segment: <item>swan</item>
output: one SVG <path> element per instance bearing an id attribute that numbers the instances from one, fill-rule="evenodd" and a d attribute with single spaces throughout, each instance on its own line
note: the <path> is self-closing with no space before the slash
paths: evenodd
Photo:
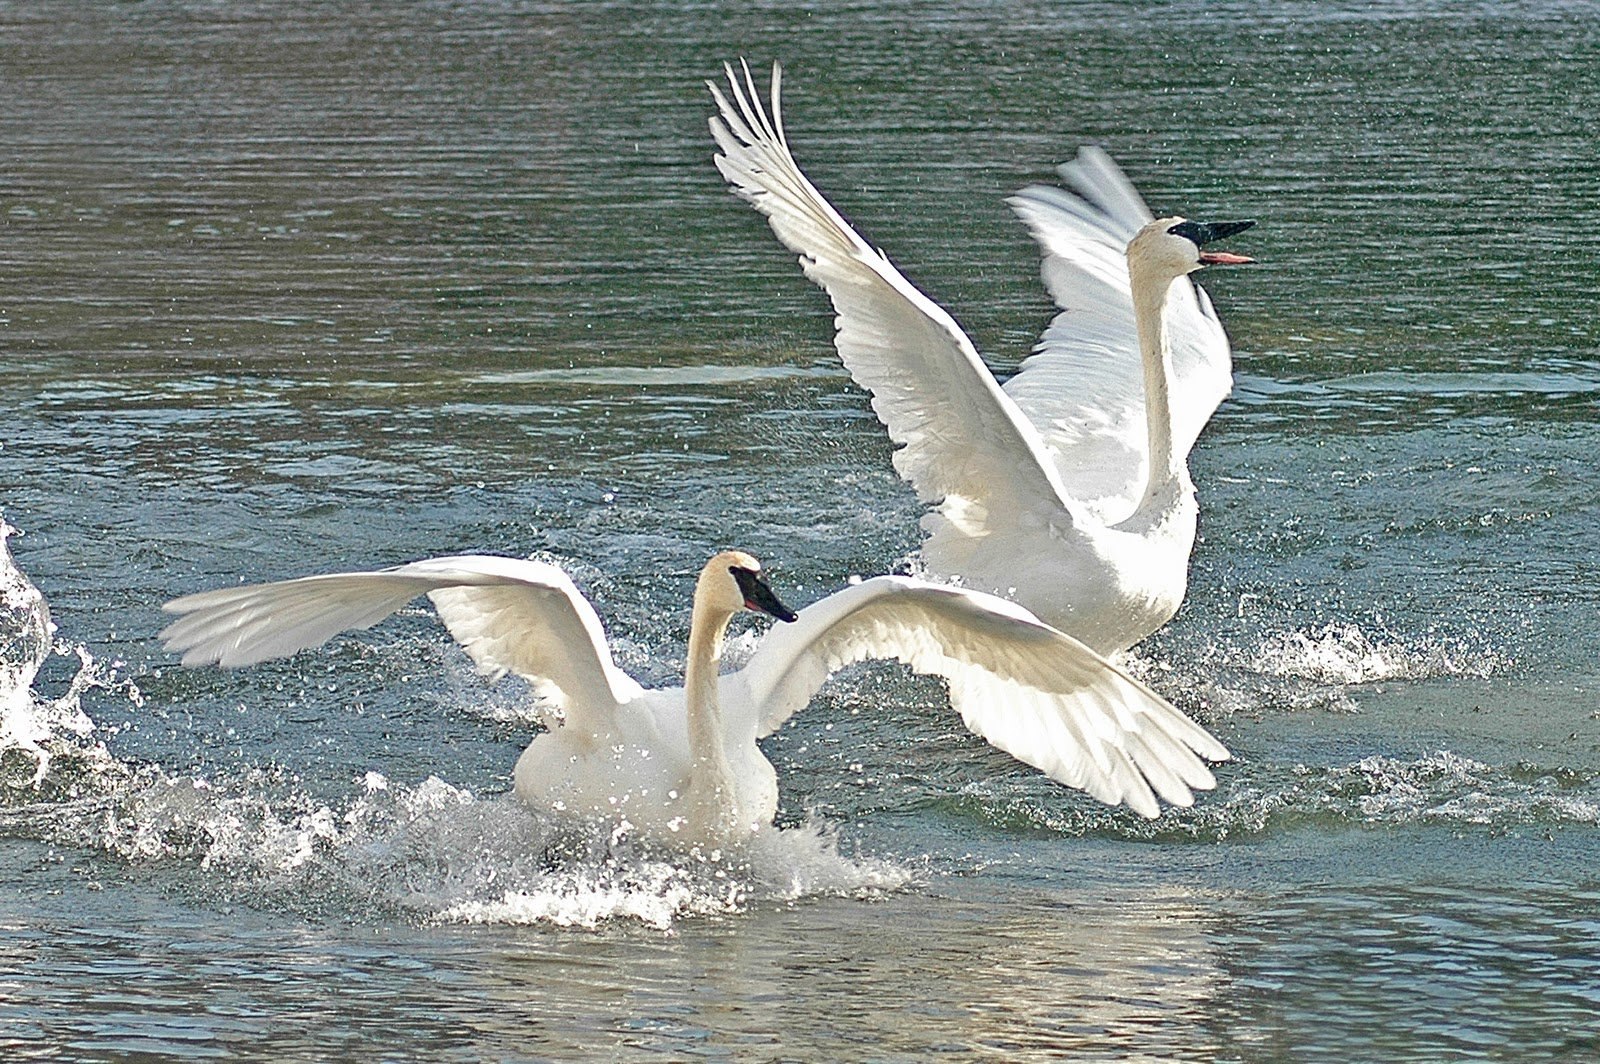
<path id="1" fill-rule="evenodd" d="M 159 636 L 187 665 L 250 665 L 320 645 L 342 630 L 367 628 L 426 593 L 446 627 L 481 669 L 497 677 L 510 671 L 530 680 L 551 717 L 515 765 L 513 790 L 530 806 L 560 814 L 620 821 L 648 837 L 694 845 L 736 842 L 771 826 L 777 807 L 777 773 L 756 744 L 807 703 L 831 673 L 851 662 L 888 657 L 947 679 L 952 703 L 972 732 L 1066 785 L 1152 818 L 1160 814 L 1156 797 L 1182 807 L 1215 781 L 1205 762 L 1229 759 L 1225 746 L 1145 685 L 1014 604 L 987 594 L 896 576 L 870 578 L 812 604 L 800 618 L 777 598 L 750 554 L 726 550 L 709 559 L 695 585 L 683 688 L 646 690 L 615 666 L 597 613 L 559 566 L 484 554 L 437 557 L 378 571 L 340 573 L 201 592 L 172 600 L 163 608 L 179 615 Z M 719 664 L 728 622 L 741 610 L 758 610 L 778 619 L 741 670 L 719 676 Z"/>
<path id="2" fill-rule="evenodd" d="M 1251 263 L 1245 256 L 1205 249 L 1207 244 L 1247 229 L 1252 221 L 1201 223 L 1178 217 L 1156 218 L 1107 154 L 1087 146 L 1060 171 L 1074 192 L 1043 186 L 1026 187 L 1009 201 L 1044 249 L 1043 278 L 1061 310 L 1015 377 L 999 385 L 960 326 L 861 237 L 803 174 L 790 151 L 780 116 L 781 67 L 772 67 L 770 119 L 746 64 L 742 80 L 725 64 L 730 93 L 707 81 L 720 115 L 710 118 L 716 165 L 735 193 L 764 214 L 781 242 L 798 253 L 804 273 L 826 291 L 836 311 L 836 349 L 897 446 L 893 464 L 926 505 L 922 558 L 929 574 L 1012 598 L 1046 621 L 1105 655 L 1129 648 L 1169 621 L 1183 601 L 1198 512 L 1186 457 L 1206 422 L 1232 386 L 1229 343 L 1205 293 L 1186 278 L 1202 266 Z"/>

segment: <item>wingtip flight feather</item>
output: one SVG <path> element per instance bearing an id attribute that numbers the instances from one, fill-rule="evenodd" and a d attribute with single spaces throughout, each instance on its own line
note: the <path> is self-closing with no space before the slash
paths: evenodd
<path id="1" fill-rule="evenodd" d="M 800 624 L 774 630 L 739 675 L 746 695 L 756 702 L 763 735 L 771 733 L 808 700 L 832 670 L 870 657 L 896 658 L 917 672 L 940 675 L 947 681 L 952 705 L 971 732 L 1056 780 L 1110 805 L 1123 805 L 1144 817 L 1159 817 L 1163 801 L 1178 808 L 1192 806 L 1195 793 L 1216 785 L 1204 759 L 1227 750 L 1147 685 L 1011 601 L 978 592 L 901 577 L 877 577 L 838 593 L 802 612 Z"/>

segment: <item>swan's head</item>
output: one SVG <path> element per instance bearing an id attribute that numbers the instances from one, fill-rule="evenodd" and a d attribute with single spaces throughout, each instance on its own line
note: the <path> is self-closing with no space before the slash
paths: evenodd
<path id="1" fill-rule="evenodd" d="M 1206 245 L 1243 231 L 1254 225 L 1254 221 L 1240 221 L 1207 223 L 1188 220 L 1181 217 L 1168 217 L 1151 222 L 1141 229 L 1130 242 L 1127 249 L 1130 270 L 1145 271 L 1174 278 L 1211 265 L 1235 265 L 1255 262 L 1252 258 L 1227 252 L 1205 250 Z"/>
<path id="2" fill-rule="evenodd" d="M 731 615 L 745 609 L 766 613 L 785 622 L 797 621 L 797 614 L 780 601 L 761 575 L 761 564 L 755 557 L 741 551 L 724 551 L 713 557 L 701 573 L 697 587 L 697 599 L 703 599 L 708 606 Z"/>

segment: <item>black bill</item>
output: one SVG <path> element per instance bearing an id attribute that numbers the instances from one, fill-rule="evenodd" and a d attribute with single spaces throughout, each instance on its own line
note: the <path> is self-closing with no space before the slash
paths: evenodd
<path id="1" fill-rule="evenodd" d="M 793 622 L 797 620 L 797 614 L 782 603 L 768 585 L 756 572 L 741 567 L 730 567 L 744 597 L 744 604 L 748 609 L 766 613 L 784 622 Z"/>

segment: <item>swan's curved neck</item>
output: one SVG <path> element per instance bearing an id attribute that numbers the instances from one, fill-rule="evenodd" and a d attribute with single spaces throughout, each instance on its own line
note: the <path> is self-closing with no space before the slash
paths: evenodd
<path id="1" fill-rule="evenodd" d="M 697 587 L 690 628 L 685 675 L 685 689 L 688 745 L 691 762 L 691 787 L 699 802 L 726 808 L 732 804 L 734 779 L 726 748 L 723 717 L 718 694 L 720 660 L 726 630 L 731 619 L 731 614 L 708 603 L 704 594 Z"/>
<path id="2" fill-rule="evenodd" d="M 1174 446 L 1171 405 L 1171 353 L 1164 312 L 1168 294 L 1175 279 L 1159 274 L 1146 274 L 1130 262 L 1132 296 L 1142 361 L 1145 389 L 1145 403 L 1148 432 L 1148 481 L 1140 509 L 1169 502 L 1175 494 L 1173 489 L 1181 486 L 1185 471 Z"/>

